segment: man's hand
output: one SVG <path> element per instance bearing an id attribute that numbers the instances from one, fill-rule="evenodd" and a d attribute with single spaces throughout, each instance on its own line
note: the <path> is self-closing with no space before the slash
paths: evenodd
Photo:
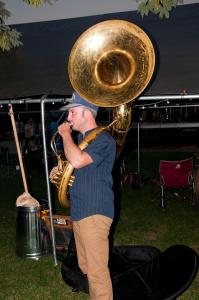
<path id="1" fill-rule="evenodd" d="M 49 177 L 51 181 L 52 181 L 52 180 L 54 176 L 58 171 L 58 166 L 54 167 L 50 172 L 50 173 Z"/>
<path id="2" fill-rule="evenodd" d="M 58 131 L 61 137 L 63 138 L 65 134 L 66 134 L 70 133 L 70 135 L 72 131 L 71 127 L 71 123 L 67 122 L 64 123 L 63 123 L 58 127 Z"/>

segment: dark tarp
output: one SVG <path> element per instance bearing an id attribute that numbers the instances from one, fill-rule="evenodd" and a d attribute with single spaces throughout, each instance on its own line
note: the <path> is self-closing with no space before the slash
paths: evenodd
<path id="1" fill-rule="evenodd" d="M 24 46 L 12 51 L 8 53 L 0 53 L 0 99 L 11 99 L 31 97 L 45 94 L 53 96 L 53 95 L 66 96 L 71 94 L 72 89 L 70 85 L 67 73 L 67 61 L 72 47 L 79 35 L 91 26 L 104 20 L 113 19 L 123 19 L 134 23 L 143 28 L 153 41 L 156 53 L 156 70 L 152 81 L 143 95 L 157 95 L 180 94 L 184 90 L 190 94 L 198 94 L 199 88 L 199 4 L 178 6 L 172 13 L 169 19 L 160 19 L 155 15 L 151 15 L 142 19 L 139 14 L 135 11 L 116 13 L 87 17 L 60 20 L 16 25 L 15 27 L 22 33 Z"/>

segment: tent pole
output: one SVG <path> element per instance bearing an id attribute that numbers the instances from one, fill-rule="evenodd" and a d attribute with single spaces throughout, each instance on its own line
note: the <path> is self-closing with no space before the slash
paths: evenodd
<path id="1" fill-rule="evenodd" d="M 199 99 L 199 94 L 180 94 L 176 95 L 162 95 L 144 96 L 138 97 L 137 101 L 151 101 L 153 102 L 159 100 L 183 100 L 190 99 L 194 100 L 195 99 Z M 40 103 L 40 98 L 36 99 L 32 99 L 29 97 L 30 98 L 12 99 L 11 100 L 5 99 L 0 99 L 0 105 L 10 104 L 14 104 L 33 103 Z M 48 103 L 56 102 L 54 103 L 64 102 L 68 101 L 69 103 L 71 101 L 71 97 L 60 97 L 56 99 L 52 99 L 48 98 L 45 102 L 50 102 Z"/>
<path id="2" fill-rule="evenodd" d="M 140 125 L 138 120 L 137 127 L 137 149 L 138 147 L 137 151 L 138 155 L 137 153 L 138 159 L 137 172 L 140 173 Z"/>
<path id="3" fill-rule="evenodd" d="M 47 155 L 46 138 L 45 133 L 46 132 L 45 127 L 45 108 L 46 96 L 43 96 L 41 99 L 41 113 L 42 129 L 43 147 L 44 154 L 45 170 L 46 179 L 47 193 L 49 209 L 50 219 L 51 226 L 52 244 L 53 256 L 54 262 L 54 266 L 56 266 L 58 265 L 57 261 L 56 250 L 55 239 L 55 235 L 53 223 L 52 208 L 51 194 L 50 192 L 49 173 Z"/>

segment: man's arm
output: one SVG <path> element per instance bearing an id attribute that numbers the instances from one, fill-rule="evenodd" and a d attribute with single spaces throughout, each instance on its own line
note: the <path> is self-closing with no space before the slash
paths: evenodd
<path id="1" fill-rule="evenodd" d="M 70 124 L 68 123 L 64 123 L 59 126 L 58 131 L 63 140 L 64 152 L 67 159 L 74 168 L 78 169 L 86 166 L 92 163 L 93 161 L 89 154 L 83 151 L 75 144 L 71 135 L 71 131 Z"/>

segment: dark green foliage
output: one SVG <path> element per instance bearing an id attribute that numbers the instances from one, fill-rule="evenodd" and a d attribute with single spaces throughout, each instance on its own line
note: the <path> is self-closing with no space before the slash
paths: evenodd
<path id="1" fill-rule="evenodd" d="M 158 15 L 160 19 L 165 18 L 169 18 L 170 14 L 170 13 L 179 3 L 183 3 L 183 0 L 144 0 L 146 1 L 141 1 L 141 3 L 139 5 L 138 9 L 142 17 L 147 16 L 150 12 Z M 137 1 L 140 2 L 139 0 Z"/>
<path id="2" fill-rule="evenodd" d="M 11 12 L 7 10 L 4 2 L 0 0 L 0 49 L 3 51 L 9 51 L 13 48 L 16 48 L 23 45 L 21 38 L 22 37 L 21 33 L 7 25 L 6 24 L 6 19 L 11 16 Z M 51 4 L 57 0 L 23 0 L 23 2 L 36 8 L 46 3 Z"/>

